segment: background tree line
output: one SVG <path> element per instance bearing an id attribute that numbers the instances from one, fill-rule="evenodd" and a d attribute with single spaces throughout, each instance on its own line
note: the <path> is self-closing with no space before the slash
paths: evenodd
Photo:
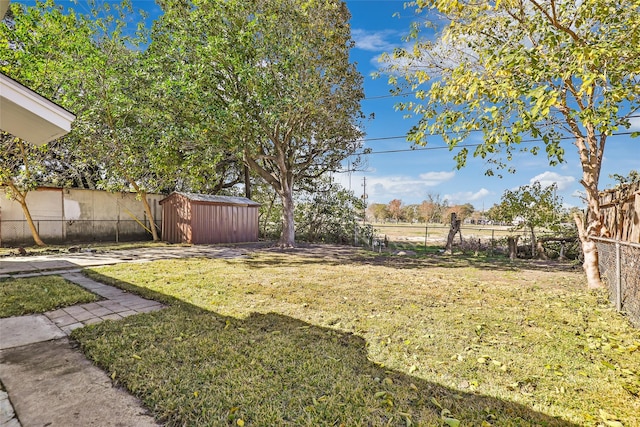
<path id="1" fill-rule="evenodd" d="M 394 222 L 425 223 L 430 223 L 449 224 L 451 213 L 455 212 L 459 218 L 464 219 L 471 218 L 475 213 L 477 217 L 480 213 L 476 211 L 473 205 L 469 203 L 456 205 L 450 205 L 447 199 L 442 199 L 440 195 L 429 193 L 426 199 L 419 204 L 412 204 L 406 205 L 399 199 L 393 199 L 388 204 L 374 203 L 367 207 L 367 219 L 374 222 L 385 222 L 390 221 Z"/>

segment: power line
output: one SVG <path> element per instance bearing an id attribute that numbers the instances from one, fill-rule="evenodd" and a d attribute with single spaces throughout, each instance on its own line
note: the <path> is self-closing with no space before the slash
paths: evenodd
<path id="1" fill-rule="evenodd" d="M 416 147 L 404 149 L 390 150 L 374 151 L 355 153 L 352 155 L 386 154 L 391 153 L 409 152 L 418 151 L 425 151 L 447 149 L 451 148 L 447 145 L 443 146 L 421 147 Z M 474 148 L 483 145 L 481 142 L 476 144 L 463 144 L 457 145 L 452 148 Z M 622 132 L 620 133 L 615 133 L 609 136 L 611 137 L 618 136 L 629 136 L 635 132 Z M 545 142 L 541 139 L 531 139 L 527 140 L 523 140 L 519 143 L 528 143 Z M 576 138 L 572 136 L 567 136 L 565 137 L 561 137 L 560 140 L 568 140 Z M 406 136 L 400 137 L 389 137 L 390 139 L 405 138 Z M 435 134 L 430 136 L 436 136 Z"/>
<path id="2" fill-rule="evenodd" d="M 385 140 L 401 139 L 405 139 L 407 136 L 408 135 L 403 135 L 401 136 L 391 136 L 387 137 L 369 138 L 361 140 L 364 142 L 380 141 Z"/>
<path id="3" fill-rule="evenodd" d="M 407 135 L 400 135 L 398 136 L 388 136 L 384 137 L 368 138 L 362 139 L 363 142 L 368 142 L 379 141 L 399 139 L 406 139 Z M 622 132 L 620 133 L 615 133 L 609 136 L 630 135 L 635 132 Z M 631 115 L 626 118 L 640 118 L 640 115 Z M 473 129 L 468 132 L 481 132 L 481 129 Z M 437 136 L 439 135 L 433 134 L 432 134 L 426 136 Z M 453 134 L 453 132 L 446 132 L 446 134 Z M 567 138 L 573 138 L 572 136 Z"/>
<path id="4" fill-rule="evenodd" d="M 416 91 L 411 91 L 409 92 L 405 92 L 397 94 L 380 95 L 378 96 L 366 97 L 362 100 L 372 100 L 388 98 L 398 97 L 410 95 L 417 93 Z"/>

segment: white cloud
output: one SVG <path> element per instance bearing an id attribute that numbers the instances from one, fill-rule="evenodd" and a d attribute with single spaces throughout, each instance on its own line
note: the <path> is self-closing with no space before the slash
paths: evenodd
<path id="1" fill-rule="evenodd" d="M 571 195 L 572 198 L 574 198 L 582 200 L 584 203 L 584 201 L 586 198 L 586 193 L 582 190 L 575 190 Z"/>
<path id="2" fill-rule="evenodd" d="M 455 43 L 450 40 L 443 39 L 441 32 L 428 44 L 422 47 L 418 56 L 414 55 L 414 42 L 404 43 L 396 47 L 401 47 L 410 54 L 397 58 L 386 58 L 381 55 L 375 56 L 371 61 L 372 65 L 385 70 L 391 70 L 391 69 L 404 71 L 409 70 L 420 70 L 425 72 L 433 78 L 438 78 L 444 70 L 449 70 L 457 67 L 462 63 L 478 66 L 476 58 L 477 54 L 470 48 L 466 42 Z M 395 74 L 400 71 L 394 71 Z"/>
<path id="3" fill-rule="evenodd" d="M 549 187 L 555 183 L 559 191 L 567 190 L 576 180 L 573 176 L 564 176 L 554 172 L 546 171 L 530 179 L 530 185 L 537 181 L 544 187 Z"/>
<path id="4" fill-rule="evenodd" d="M 397 45 L 397 43 L 393 43 L 387 39 L 390 38 L 398 38 L 397 32 L 393 30 L 370 31 L 361 29 L 352 29 L 352 37 L 355 42 L 355 47 L 362 50 L 377 52 L 386 51 L 392 51 Z"/>
<path id="5" fill-rule="evenodd" d="M 420 179 L 424 181 L 424 185 L 431 186 L 437 185 L 443 182 L 447 181 L 451 179 L 456 175 L 455 171 L 446 172 L 442 171 L 443 172 L 430 172 L 424 173 L 419 175 Z"/>
<path id="6" fill-rule="evenodd" d="M 448 204 L 462 204 L 480 201 L 492 193 L 488 190 L 483 188 L 475 192 L 460 192 L 452 194 L 446 194 L 442 197 L 450 203 Z"/>
<path id="7" fill-rule="evenodd" d="M 635 117 L 630 119 L 629 120 L 630 124 L 629 131 L 639 131 L 640 129 L 640 117 Z"/>
<path id="8" fill-rule="evenodd" d="M 435 187 L 454 178 L 456 171 L 442 171 L 440 172 L 429 172 L 420 174 L 417 176 L 401 175 L 373 176 L 369 174 L 366 175 L 366 189 L 369 203 L 387 203 L 394 199 L 400 199 L 406 204 L 410 204 L 419 203 L 424 200 L 429 192 Z M 352 175 L 350 183 L 348 174 L 338 174 L 335 179 L 346 188 L 351 188 L 356 195 L 360 196 L 364 190 L 363 185 L 363 176 L 359 174 Z"/>

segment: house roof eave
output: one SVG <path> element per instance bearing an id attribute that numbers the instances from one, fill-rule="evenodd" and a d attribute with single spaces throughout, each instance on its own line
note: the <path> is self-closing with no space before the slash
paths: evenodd
<path id="1" fill-rule="evenodd" d="M 77 116 L 5 75 L 0 73 L 0 129 L 35 145 L 43 145 L 67 134 L 71 129 L 71 125 Z"/>

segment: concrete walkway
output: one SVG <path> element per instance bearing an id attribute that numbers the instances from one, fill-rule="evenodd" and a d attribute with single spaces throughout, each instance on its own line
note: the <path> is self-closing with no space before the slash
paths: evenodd
<path id="1" fill-rule="evenodd" d="M 85 277 L 79 272 L 66 272 L 61 276 L 104 298 L 98 302 L 72 306 L 42 314 L 0 319 L 0 379 L 6 389 L 5 394 L 0 393 L 0 426 L 70 426 L 153 426 L 157 425 L 137 399 L 120 389 L 112 387 L 111 382 L 106 373 L 89 362 L 66 338 L 73 329 L 106 320 L 118 320 L 131 315 L 162 309 L 163 305 L 97 282 Z"/>
<path id="2" fill-rule="evenodd" d="M 87 360 L 68 338 L 72 330 L 83 326 L 107 320 L 118 320 L 131 315 L 162 309 L 162 304 L 95 281 L 82 275 L 78 268 L 126 262 L 147 262 L 162 259 L 197 257 L 220 258 L 235 258 L 247 254 L 243 249 L 214 246 L 174 247 L 163 248 L 144 248 L 126 251 L 0 258 L 0 278 L 57 274 L 104 298 L 97 302 L 72 306 L 42 314 L 0 319 L 0 381 L 5 388 L 0 387 L 0 427 L 8 427 L 141 426 L 157 426 L 156 422 L 138 400 L 122 389 L 114 387 L 107 374 Z"/>
<path id="3" fill-rule="evenodd" d="M 169 245 L 165 246 L 146 247 L 126 250 L 111 250 L 107 251 L 86 249 L 77 253 L 67 253 L 55 254 L 0 257 L 0 278 L 13 277 L 17 275 L 31 275 L 52 274 L 58 271 L 72 270 L 80 268 L 129 262 L 148 262 L 157 260 L 199 257 L 210 258 L 234 258 L 245 256 L 248 251 L 240 246 L 232 248 L 214 245 L 182 246 Z"/>

